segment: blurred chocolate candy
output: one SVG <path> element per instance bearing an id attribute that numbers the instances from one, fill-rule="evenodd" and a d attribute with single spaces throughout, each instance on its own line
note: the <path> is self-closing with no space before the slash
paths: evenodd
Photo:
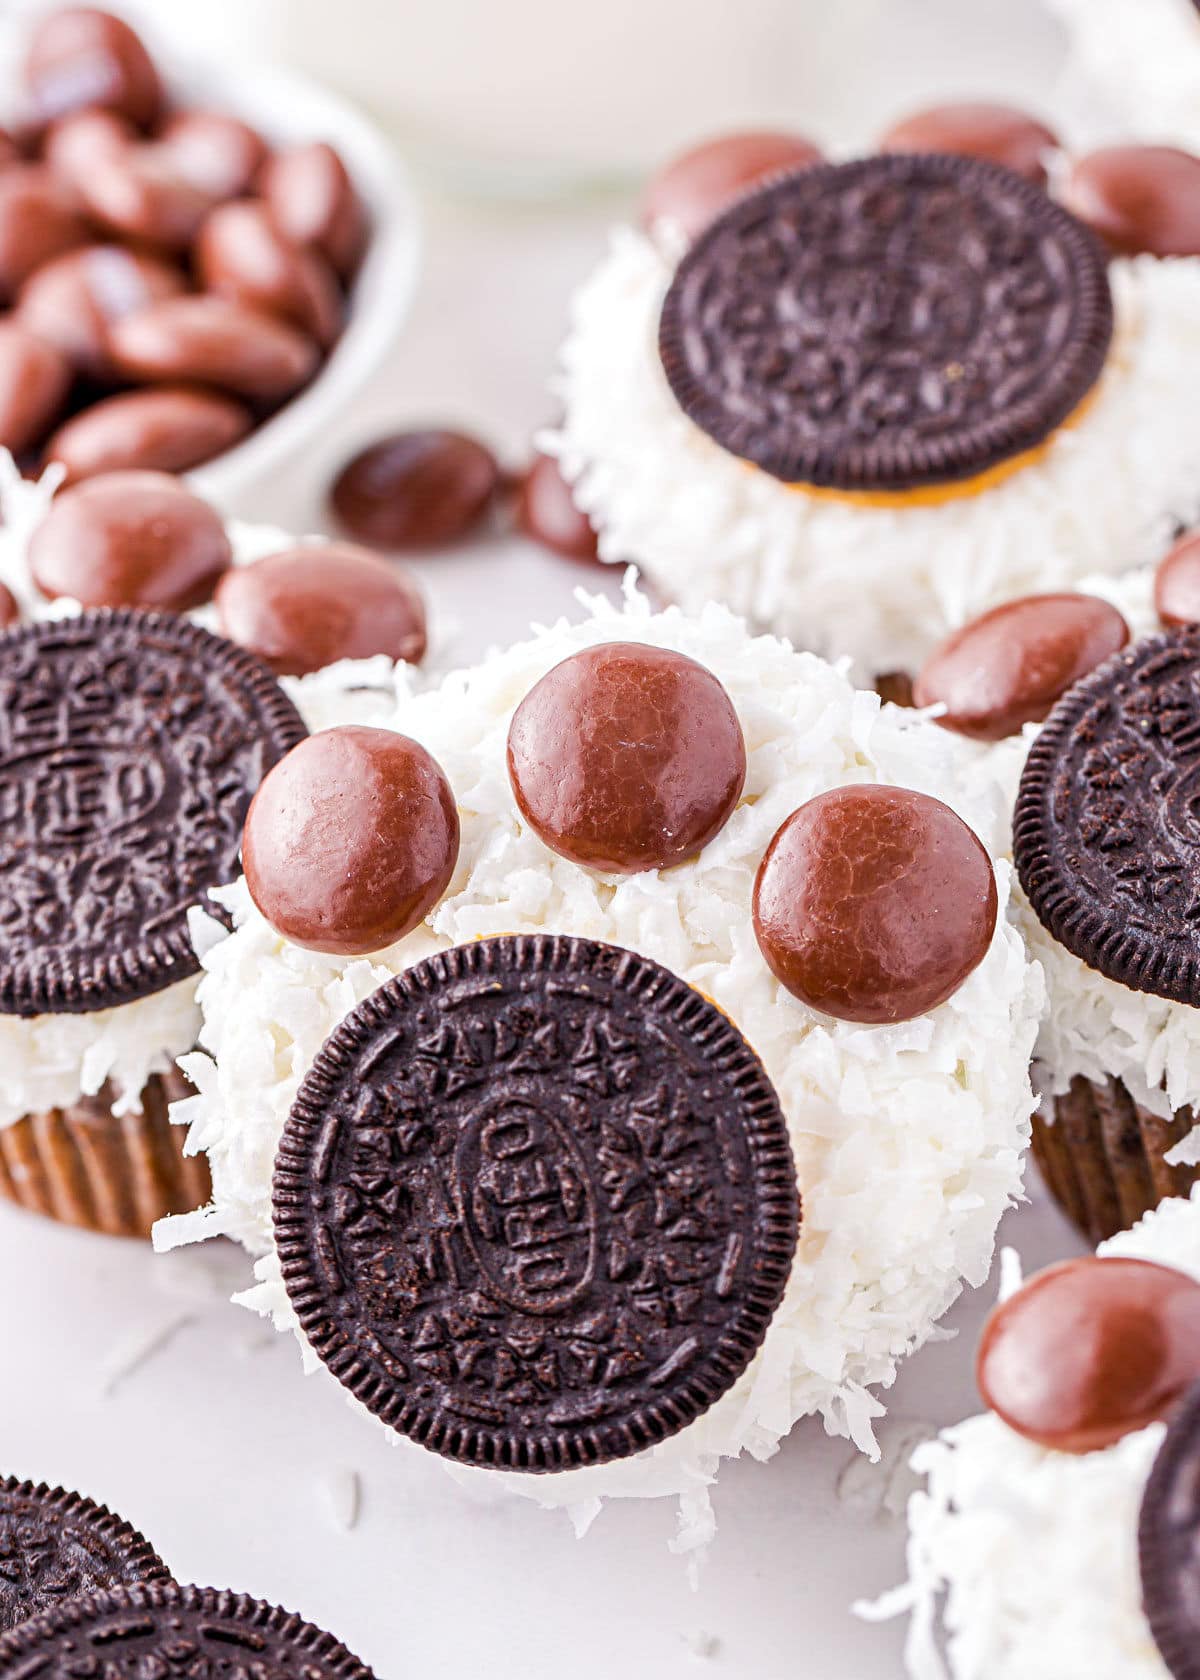
<path id="1" fill-rule="evenodd" d="M 114 323 L 109 338 L 114 364 L 134 381 L 195 383 L 217 387 L 256 402 L 271 404 L 293 394 L 314 372 L 319 358 L 313 341 L 279 320 L 225 297 L 203 295 L 169 298 Z"/>
<path id="2" fill-rule="evenodd" d="M 79 372 L 100 383 L 115 378 L 108 346 L 108 330 L 113 323 L 164 298 L 181 294 L 186 287 L 182 272 L 166 262 L 115 244 L 86 246 L 66 253 L 37 269 L 25 283 L 18 297 L 17 312 L 21 325 L 64 352 Z"/>
<path id="3" fill-rule="evenodd" d="M 416 549 L 443 545 L 467 535 L 490 508 L 502 480 L 497 460 L 484 445 L 469 435 L 449 430 L 416 430 L 388 436 L 356 454 L 338 474 L 330 494 L 334 511 L 346 530 L 358 540 L 383 548 Z"/>
<path id="4" fill-rule="evenodd" d="M 27 277 L 43 264 L 67 250 L 87 242 L 89 233 L 70 192 L 49 170 L 39 165 L 19 164 L 0 171 L 0 302 L 10 302 Z"/>
<path id="5" fill-rule="evenodd" d="M 0 128 L 0 169 L 22 161 L 22 152 L 15 139 L 6 129 Z"/>
<path id="6" fill-rule="evenodd" d="M 516 525 L 531 539 L 569 558 L 582 561 L 598 560 L 598 537 L 590 519 L 577 505 L 556 459 L 546 455 L 538 455 L 521 481 L 515 511 Z"/>
<path id="7" fill-rule="evenodd" d="M 1068 209 L 1091 227 L 1117 254 L 1149 253 L 1160 256 L 1192 256 L 1200 254 L 1200 158 L 1174 147 L 1151 145 L 1122 145 L 1094 151 L 1074 161 L 1063 184 L 1061 196 Z"/>
<path id="8" fill-rule="evenodd" d="M 224 526 L 212 508 L 170 475 L 156 472 L 120 472 L 89 479 L 58 495 L 28 543 L 28 561 L 35 584 L 47 598 L 73 597 L 86 606 L 127 606 L 185 611 L 206 602 L 232 557 Z"/>
<path id="9" fill-rule="evenodd" d="M 752 186 L 782 170 L 802 167 L 822 159 L 819 148 L 802 135 L 773 131 L 749 131 L 725 135 L 701 143 L 673 159 L 653 176 L 643 194 L 640 220 L 648 228 L 663 220 L 679 227 L 692 239 L 737 197 Z"/>
<path id="10" fill-rule="evenodd" d="M 34 27 L 25 58 L 24 83 L 36 114 L 47 120 L 81 108 L 101 108 L 119 112 L 141 127 L 149 126 L 158 114 L 162 99 L 162 86 L 152 60 L 134 30 L 120 18 L 94 7 L 65 7 L 48 12 Z"/>
<path id="11" fill-rule="evenodd" d="M 133 243 L 173 252 L 187 249 L 213 204 L 213 196 L 196 185 L 180 171 L 169 152 L 152 143 L 141 143 L 117 153 L 101 155 L 79 179 L 76 186 L 88 215 L 104 229 Z"/>
<path id="12" fill-rule="evenodd" d="M 6 585 L 0 583 L 0 629 L 6 628 L 18 622 L 20 616 L 18 603 Z"/>
<path id="13" fill-rule="evenodd" d="M 181 177 L 212 198 L 220 201 L 237 198 L 248 190 L 268 154 L 268 148 L 262 136 L 245 122 L 225 112 L 202 109 L 184 109 L 171 116 L 158 133 L 157 144 Z"/>
<path id="14" fill-rule="evenodd" d="M 122 156 L 137 141 L 137 131 L 130 122 L 114 113 L 100 110 L 85 110 L 66 117 L 51 125 L 43 142 L 42 157 L 47 167 L 64 182 L 78 191 L 99 160 Z"/>
<path id="15" fill-rule="evenodd" d="M 57 430 L 45 447 L 45 457 L 65 466 L 67 484 L 102 473 L 138 469 L 180 474 L 202 464 L 237 444 L 251 430 L 252 415 L 240 402 L 219 393 L 179 386 L 163 386 L 117 394 L 81 410 Z"/>
<path id="16" fill-rule="evenodd" d="M 1154 603 L 1160 621 L 1170 629 L 1200 623 L 1200 532 L 1191 532 L 1179 539 L 1155 570 Z"/>
<path id="17" fill-rule="evenodd" d="M 1055 133 L 1039 119 L 1021 109 L 1002 104 L 979 102 L 955 102 L 925 108 L 894 124 L 880 139 L 878 149 L 883 152 L 940 152 L 976 157 L 1002 165 L 1040 186 L 1047 184 L 1047 160 L 1061 145 Z"/>
<path id="18" fill-rule="evenodd" d="M 196 268 L 203 287 L 296 325 L 326 347 L 336 338 L 341 324 L 341 302 L 336 277 L 326 258 L 317 250 L 298 247 L 281 234 L 262 203 L 247 201 L 224 204 L 211 212 L 200 228 L 195 251 Z"/>
<path id="19" fill-rule="evenodd" d="M 317 249 L 324 255 L 343 279 L 353 272 L 362 254 L 368 232 L 365 211 L 342 160 L 333 147 L 322 141 L 283 149 L 270 156 L 259 177 L 258 188 L 279 231 L 292 243 Z"/>
<path id="20" fill-rule="evenodd" d="M 11 320 L 0 321 L 0 447 L 18 455 L 39 441 L 50 428 L 64 404 L 71 381 L 71 367 L 61 352 L 32 335 Z"/>

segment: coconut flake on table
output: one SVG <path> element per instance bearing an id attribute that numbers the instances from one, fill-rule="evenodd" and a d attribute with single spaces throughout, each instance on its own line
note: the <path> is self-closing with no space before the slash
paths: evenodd
<path id="1" fill-rule="evenodd" d="M 637 562 L 668 597 L 689 611 L 719 599 L 753 622 L 830 656 L 849 656 L 861 681 L 888 670 L 915 671 L 947 633 L 989 607 L 1021 594 L 1075 587 L 1088 574 L 1119 572 L 1158 559 L 1178 526 L 1200 514 L 1200 439 L 1192 420 L 1193 391 L 1200 380 L 1200 259 L 1133 258 L 1110 264 L 1116 327 L 1105 371 L 1080 411 L 1054 434 L 1042 455 L 993 488 L 934 506 L 870 507 L 806 495 L 722 449 L 684 414 L 667 385 L 656 349 L 659 317 L 678 247 L 624 227 L 613 238 L 608 255 L 575 297 L 558 385 L 565 412 L 562 424 L 542 442 L 558 455 L 580 505 L 599 525 L 604 559 Z"/>
<path id="2" fill-rule="evenodd" d="M 746 1451 L 767 1459 L 799 1416 L 819 1412 L 829 1430 L 874 1455 L 873 1421 L 884 1409 L 872 1390 L 892 1383 L 900 1359 L 924 1341 L 963 1287 L 987 1276 L 998 1218 L 1018 1198 L 1032 1102 L 1027 1070 L 1042 996 L 1040 978 L 1004 916 L 1011 870 L 996 866 L 1001 917 L 986 957 L 953 997 L 923 1018 L 889 1027 L 866 1027 L 817 1015 L 783 992 L 760 956 L 749 915 L 754 872 L 776 828 L 799 805 L 821 790 L 851 782 L 889 781 L 946 799 L 993 848 L 1005 821 L 997 798 L 980 784 L 969 796 L 961 787 L 962 743 L 922 719 L 853 689 L 844 673 L 773 638 L 752 639 L 740 620 L 715 603 L 691 620 L 674 608 L 656 615 L 628 581 L 624 610 L 581 595 L 587 619 L 556 625 L 421 694 L 401 672 L 392 724 L 435 755 L 455 788 L 463 828 L 460 860 L 446 896 L 416 932 L 373 958 L 343 959 L 297 948 L 273 933 L 240 881 L 219 895 L 236 922 L 235 934 L 205 929 L 202 1052 L 182 1060 L 199 1093 L 175 1111 L 212 1164 L 215 1192 L 211 1208 L 159 1225 L 160 1247 L 227 1233 L 256 1253 L 258 1284 L 242 1300 L 296 1330 L 271 1239 L 271 1175 L 277 1145 L 300 1080 L 335 1025 L 385 980 L 439 949 L 491 935 L 548 930 L 625 945 L 656 959 L 709 996 L 738 1023 L 767 1067 L 788 1118 L 806 1212 L 791 1281 L 759 1354 L 734 1387 L 689 1428 L 632 1459 L 551 1476 L 502 1475 L 503 1485 L 589 1520 L 600 1496 L 682 1495 L 681 1550 L 704 1544 L 713 1531 L 708 1491 L 720 1458 Z M 626 877 L 589 871 L 549 852 L 516 810 L 506 774 L 505 745 L 512 710 L 545 671 L 581 648 L 621 639 L 670 647 L 710 667 L 730 692 L 747 740 L 748 768 L 744 797 L 724 829 L 693 862 Z M 496 1473 L 457 1469 L 473 1481 Z"/>
<path id="3" fill-rule="evenodd" d="M 950 1427 L 914 1453 L 912 1465 L 928 1482 L 909 1502 L 908 1585 L 874 1604 L 855 1607 L 870 1620 L 910 1614 L 905 1663 L 912 1680 L 1130 1680 L 1170 1680 L 1143 1614 L 1137 1556 L 1137 1524 L 1143 1489 L 1165 1432 L 1161 1422 L 1126 1436 L 1112 1447 L 1077 1456 L 1034 1445 L 989 1412 Z M 1190 1199 L 1168 1199 L 1133 1228 L 1101 1244 L 1097 1253 L 1154 1260 L 1200 1278 L 1200 1191 L 1197 1185 Z"/>

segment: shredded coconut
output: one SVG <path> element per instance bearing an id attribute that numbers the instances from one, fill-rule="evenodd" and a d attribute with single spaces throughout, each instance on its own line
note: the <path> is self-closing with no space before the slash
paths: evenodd
<path id="1" fill-rule="evenodd" d="M 1139 0 L 1132 7 L 1127 0 L 1047 0 L 1066 28 L 1070 48 L 1062 92 L 1064 105 L 1089 140 L 1133 139 L 1160 143 L 1172 142 L 1200 151 L 1200 17 L 1192 0 Z"/>
<path id="2" fill-rule="evenodd" d="M 915 670 L 948 631 L 1005 598 L 1074 585 L 1089 573 L 1116 573 L 1158 558 L 1178 523 L 1200 513 L 1200 436 L 1191 422 L 1192 395 L 1200 375 L 1200 262 L 1141 258 L 1111 263 L 1117 326 L 1106 370 L 1080 416 L 1060 429 L 1042 456 L 990 490 L 930 507 L 870 508 L 815 497 L 780 483 L 720 448 L 682 413 L 668 387 L 656 354 L 658 317 L 672 271 L 672 251 L 627 227 L 615 233 L 608 256 L 575 298 L 560 380 L 566 418 L 546 442 L 559 455 L 580 503 L 600 524 L 605 558 L 638 563 L 669 598 L 690 611 L 713 599 L 819 653 L 851 657 L 862 679 L 887 670 Z"/>
<path id="3" fill-rule="evenodd" d="M 681 1495 L 680 1550 L 701 1546 L 713 1532 L 709 1491 L 720 1457 L 746 1451 L 767 1459 L 798 1416 L 819 1411 L 829 1429 L 874 1454 L 873 1421 L 884 1409 L 871 1390 L 891 1384 L 901 1357 L 925 1340 L 963 1286 L 986 1277 L 999 1215 L 1018 1197 L 1032 1099 L 1026 1070 L 1043 993 L 1004 912 L 985 960 L 951 999 L 921 1019 L 891 1027 L 864 1027 L 815 1015 L 781 990 L 759 954 L 748 913 L 755 870 L 779 823 L 810 796 L 841 783 L 881 780 L 922 789 L 948 801 L 993 845 L 1004 820 L 995 794 L 962 790 L 963 746 L 925 721 L 854 690 L 842 672 L 773 638 L 754 639 L 728 610 L 713 603 L 691 621 L 674 608 L 657 615 L 629 584 L 624 611 L 583 597 L 591 616 L 578 625 L 558 624 L 419 695 L 401 673 L 393 726 L 421 741 L 442 764 L 455 790 L 462 822 L 462 853 L 449 891 L 424 925 L 396 946 L 369 959 L 347 960 L 302 950 L 281 940 L 254 908 L 242 881 L 220 895 L 237 926 L 204 953 L 202 1052 L 182 1059 L 199 1093 L 176 1111 L 213 1165 L 214 1206 L 158 1227 L 160 1246 L 228 1233 L 256 1252 L 258 1284 L 241 1299 L 295 1329 L 272 1243 L 269 1190 L 276 1146 L 300 1080 L 336 1023 L 389 977 L 435 950 L 488 935 L 545 929 L 609 941 L 649 954 L 710 996 L 737 1021 L 765 1063 L 788 1117 L 804 1201 L 803 1233 L 789 1288 L 759 1355 L 734 1388 L 687 1430 L 634 1459 L 559 1475 L 499 1479 L 544 1503 L 576 1508 L 586 1521 L 598 1495 Z M 550 853 L 517 813 L 505 770 L 505 742 L 512 709 L 545 671 L 578 649 L 617 638 L 670 647 L 700 660 L 720 677 L 736 705 L 749 750 L 745 796 L 725 828 L 697 859 L 668 871 L 621 876 L 590 872 Z M 1009 898 L 1010 869 L 996 869 L 1001 905 Z"/>
<path id="4" fill-rule="evenodd" d="M 912 1680 L 1084 1680 L 1170 1680 L 1142 1612 L 1135 1536 L 1143 1489 L 1165 1429 L 1161 1423 L 1131 1434 L 1109 1449 L 1076 1456 L 1041 1448 L 1019 1436 L 991 1413 L 955 1425 L 915 1452 L 912 1467 L 929 1480 L 909 1504 L 908 1585 L 875 1604 L 855 1607 L 868 1618 L 911 1615 L 905 1660 Z M 1167 1200 L 1136 1227 L 1100 1245 L 1098 1253 L 1140 1257 L 1178 1268 L 1200 1279 L 1200 1190 L 1197 1186 L 1190 1200 Z"/>

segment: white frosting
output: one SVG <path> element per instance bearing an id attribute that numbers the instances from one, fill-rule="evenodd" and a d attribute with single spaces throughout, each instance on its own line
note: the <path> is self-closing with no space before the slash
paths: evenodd
<path id="1" fill-rule="evenodd" d="M 683 414 L 667 386 L 657 355 L 657 321 L 673 268 L 668 252 L 636 230 L 616 233 L 609 254 L 575 299 L 560 375 L 566 417 L 548 445 L 558 452 L 580 503 L 602 526 L 605 558 L 636 561 L 675 602 L 693 611 L 712 598 L 820 653 L 851 657 L 864 679 L 884 670 L 915 670 L 947 632 L 1004 598 L 1072 586 L 1090 573 L 1116 573 L 1159 558 L 1176 522 L 1200 514 L 1200 435 L 1192 421 L 1193 394 L 1200 376 L 1200 261 L 1141 258 L 1111 264 L 1117 326 L 1105 373 L 1079 416 L 1057 432 L 1043 455 L 989 490 L 934 506 L 866 507 L 811 496 L 777 481 L 721 449 Z"/>
<path id="2" fill-rule="evenodd" d="M 1113 1447 L 1079 1456 L 1036 1447 L 989 1412 L 953 1426 L 913 1454 L 913 1468 L 928 1479 L 927 1488 L 913 1495 L 909 1505 L 908 1586 L 859 1612 L 872 1618 L 911 1613 L 905 1661 L 915 1680 L 1059 1680 L 1170 1680 L 1142 1612 L 1136 1538 L 1143 1488 L 1165 1431 L 1160 1423 L 1127 1436 Z M 1200 1191 L 1198 1186 L 1190 1200 L 1167 1200 L 1135 1227 L 1100 1245 L 1098 1253 L 1151 1259 L 1200 1277 Z"/>
<path id="3" fill-rule="evenodd" d="M 1068 109 L 1088 139 L 1131 139 L 1177 143 L 1200 151 L 1200 11 L 1188 0 L 1047 0 L 1068 31 L 1069 46 L 1068 71 L 1063 93 Z"/>
<path id="4" fill-rule="evenodd" d="M 761 958 L 750 922 L 751 889 L 760 857 L 783 818 L 814 794 L 842 783 L 879 780 L 920 788 L 951 802 L 990 844 L 1003 820 L 995 793 L 963 791 L 961 744 L 920 717 L 881 704 L 822 661 L 770 638 L 752 639 L 738 619 L 715 603 L 689 621 L 676 608 L 657 615 L 631 587 L 624 611 L 585 599 L 592 615 L 573 627 L 563 622 L 418 696 L 400 688 L 393 724 L 432 751 L 454 786 L 462 821 L 462 854 L 448 893 L 419 931 L 368 961 L 323 956 L 288 945 L 261 918 L 241 882 L 223 896 L 238 926 L 204 955 L 202 1053 L 183 1060 L 200 1093 L 177 1110 L 211 1160 L 215 1189 L 213 1209 L 159 1226 L 162 1246 L 226 1232 L 258 1254 L 259 1285 L 245 1302 L 295 1327 L 272 1247 L 269 1183 L 277 1144 L 299 1081 L 336 1023 L 387 978 L 437 949 L 494 934 L 548 929 L 617 943 L 657 958 L 728 1011 L 764 1061 L 788 1118 L 804 1201 L 803 1235 L 788 1290 L 759 1355 L 735 1387 L 688 1429 L 634 1460 L 561 1475 L 501 1478 L 505 1487 L 591 1515 L 599 1495 L 684 1494 L 686 1547 L 706 1539 L 711 1527 L 706 1490 L 721 1457 L 745 1450 L 765 1459 L 800 1415 L 818 1411 L 829 1429 L 874 1453 L 872 1421 L 883 1409 L 870 1390 L 891 1383 L 899 1359 L 924 1340 L 963 1286 L 986 1276 L 999 1215 L 1018 1196 L 1031 1102 L 1027 1070 L 1041 998 L 1040 978 L 1003 915 L 985 959 L 951 999 L 918 1021 L 870 1029 L 816 1015 L 781 990 Z M 549 852 L 517 813 L 505 769 L 505 743 L 512 709 L 547 670 L 580 647 L 620 639 L 676 648 L 714 670 L 733 698 L 748 742 L 745 796 L 723 831 L 697 859 L 667 871 L 615 877 L 585 870 Z M 996 869 L 1001 904 L 1008 899 L 1010 870 Z"/>

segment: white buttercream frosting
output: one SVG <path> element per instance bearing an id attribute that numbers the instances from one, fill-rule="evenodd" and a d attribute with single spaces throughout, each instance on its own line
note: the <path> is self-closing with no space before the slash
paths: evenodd
<path id="1" fill-rule="evenodd" d="M 1188 0 L 1081 0 L 1048 0 L 1048 5 L 1066 27 L 1069 45 L 1067 75 L 1062 93 L 1078 130 L 1089 138 L 1173 142 L 1200 151 L 1200 10 Z"/>
<path id="2" fill-rule="evenodd" d="M 1165 1430 L 1160 1423 L 1129 1435 L 1110 1448 L 1078 1456 L 1033 1445 L 991 1413 L 969 1418 L 917 1449 L 912 1466 L 929 1481 L 909 1502 L 908 1585 L 874 1606 L 859 1606 L 868 1617 L 910 1613 L 906 1670 L 917 1680 L 1086 1680 L 1170 1680 L 1143 1614 L 1137 1556 L 1137 1522 L 1144 1487 Z M 1166 1264 L 1200 1278 L 1200 1190 L 1198 1186 L 1190 1200 L 1168 1199 L 1134 1228 L 1100 1245 L 1099 1254 L 1137 1257 Z"/>
<path id="3" fill-rule="evenodd" d="M 820 1412 L 828 1428 L 873 1453 L 872 1421 L 883 1409 L 871 1390 L 891 1383 L 900 1358 L 923 1341 L 963 1286 L 987 1275 L 998 1217 L 1018 1195 L 1031 1105 L 1027 1068 L 1041 1000 L 1040 979 L 1003 914 L 986 957 L 954 996 L 923 1018 L 891 1027 L 864 1027 L 815 1015 L 783 991 L 767 969 L 754 938 L 749 907 L 755 872 L 771 836 L 790 811 L 820 791 L 848 782 L 885 781 L 922 789 L 952 803 L 991 846 L 1004 822 L 995 793 L 965 792 L 962 745 L 921 718 L 881 704 L 832 667 L 773 638 L 753 639 L 739 620 L 715 603 L 691 620 L 674 608 L 658 615 L 631 588 L 623 611 L 593 600 L 582 624 L 560 623 L 419 695 L 401 674 L 392 724 L 430 749 L 454 786 L 462 823 L 461 858 L 447 894 L 419 930 L 371 959 L 346 960 L 296 948 L 274 934 L 239 882 L 224 897 L 237 926 L 204 954 L 202 1053 L 183 1058 L 200 1094 L 177 1109 L 213 1166 L 214 1207 L 159 1227 L 164 1245 L 227 1232 L 261 1257 L 247 1303 L 295 1327 L 272 1246 L 270 1194 L 274 1153 L 299 1082 L 325 1039 L 347 1012 L 389 977 L 439 948 L 495 934 L 549 929 L 624 945 L 657 959 L 709 996 L 736 1021 L 766 1065 L 788 1119 L 804 1202 L 803 1231 L 789 1287 L 759 1355 L 733 1389 L 688 1429 L 635 1459 L 563 1475 L 501 1478 L 541 1501 L 590 1511 L 599 1495 L 683 1494 L 689 1545 L 708 1537 L 707 1487 L 721 1457 L 745 1450 L 766 1459 L 801 1414 Z M 748 776 L 740 807 L 698 858 L 668 871 L 622 876 L 590 872 L 549 852 L 515 809 L 504 760 L 512 710 L 545 671 L 580 648 L 619 639 L 675 648 L 713 669 L 733 699 L 747 740 Z M 1010 870 L 1002 863 L 996 872 L 1001 904 L 1009 898 Z"/>
<path id="4" fill-rule="evenodd" d="M 915 670 L 947 632 L 1005 598 L 1071 586 L 1090 573 L 1117 573 L 1159 557 L 1177 521 L 1190 522 L 1200 510 L 1200 437 L 1191 421 L 1193 393 L 1200 375 L 1200 261 L 1139 258 L 1110 265 L 1117 325 L 1106 368 L 1086 406 L 1053 436 L 1043 454 L 991 489 L 932 506 L 868 507 L 809 495 L 774 479 L 720 448 L 683 414 L 666 384 L 657 353 L 658 318 L 673 269 L 671 252 L 640 232 L 623 228 L 614 236 L 608 256 L 578 293 L 561 359 L 564 420 L 551 439 L 580 503 L 601 525 L 604 557 L 637 562 L 668 596 L 689 611 L 719 599 L 758 624 L 832 657 L 850 656 L 864 680 L 884 670 Z"/>

